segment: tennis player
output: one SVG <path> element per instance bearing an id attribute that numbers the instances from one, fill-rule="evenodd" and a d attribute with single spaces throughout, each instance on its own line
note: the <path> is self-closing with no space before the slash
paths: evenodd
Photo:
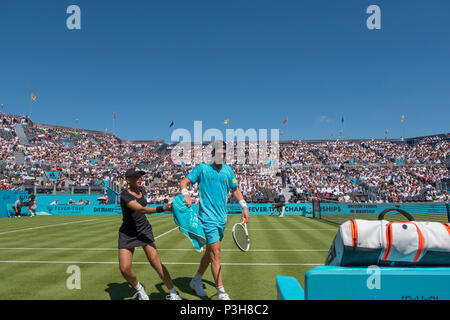
<path id="1" fill-rule="evenodd" d="M 207 243 L 205 252 L 202 258 L 196 274 L 190 283 L 190 287 L 194 290 L 198 296 L 207 296 L 202 281 L 202 277 L 210 263 L 218 294 L 219 300 L 230 300 L 229 296 L 225 291 L 222 279 L 221 266 L 221 242 L 223 238 L 225 226 L 227 218 L 227 211 L 226 207 L 228 195 L 230 190 L 243 209 L 242 218 L 249 221 L 249 212 L 245 201 L 239 188 L 232 168 L 224 163 L 226 152 L 226 145 L 221 141 L 215 143 L 212 153 L 213 159 L 212 164 L 208 163 L 203 163 L 196 166 L 180 183 L 180 188 L 187 206 L 190 207 L 192 202 L 187 189 L 189 183 L 193 184 L 198 183 L 200 196 L 199 219 L 202 221 Z"/>
<path id="2" fill-rule="evenodd" d="M 33 190 L 32 192 L 31 190 L 30 195 L 28 202 L 28 208 L 27 206 L 29 213 L 30 211 L 30 216 L 33 217 L 36 215 L 35 212 L 35 211 L 37 207 L 36 196 L 35 197 Z"/>
<path id="3" fill-rule="evenodd" d="M 271 211 L 270 216 L 273 216 L 276 210 L 277 211 L 279 212 L 277 213 L 281 213 L 283 206 L 282 204 L 276 203 L 277 204 L 272 204 L 272 209 L 273 207 L 272 213 Z"/>
<path id="4" fill-rule="evenodd" d="M 276 211 L 278 211 L 280 213 L 279 217 L 284 217 L 285 207 L 285 199 L 283 194 L 279 194 L 276 199 L 276 203 L 272 205 L 273 210 L 270 215 L 272 216 L 275 212 Z"/>
<path id="5" fill-rule="evenodd" d="M 171 204 L 161 207 L 147 207 L 147 201 L 145 195 L 145 191 L 142 185 L 142 177 L 146 173 L 132 168 L 126 171 L 125 176 L 129 188 L 122 191 L 120 195 L 120 203 L 122 210 L 123 218 L 123 222 L 119 230 L 119 237 L 118 241 L 119 253 L 119 264 L 120 270 L 124 278 L 136 289 L 139 300 L 149 300 L 144 287 L 138 280 L 135 274 L 131 268 L 133 255 L 136 247 L 142 247 L 151 265 L 169 290 L 170 294 L 166 298 L 169 300 L 182 300 L 175 289 L 169 273 L 165 267 L 161 262 L 158 255 L 151 226 L 145 214 L 151 214 L 166 211 L 171 211 Z"/>

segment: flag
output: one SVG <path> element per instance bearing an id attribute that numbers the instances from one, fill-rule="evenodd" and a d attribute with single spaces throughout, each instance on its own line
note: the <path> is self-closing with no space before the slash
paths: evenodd
<path id="1" fill-rule="evenodd" d="M 288 118 L 286 117 L 284 121 L 282 123 L 283 125 L 287 123 L 288 122 Z"/>
<path id="2" fill-rule="evenodd" d="M 403 114 L 400 121 L 403 123 L 405 121 L 405 117 Z"/>
<path id="3" fill-rule="evenodd" d="M 174 121 L 172 121 L 169 126 L 169 127 L 173 127 L 174 125 Z"/>
<path id="4" fill-rule="evenodd" d="M 225 119 L 227 120 L 224 120 L 224 124 L 228 125 L 229 123 L 229 119 Z"/>
<path id="5" fill-rule="evenodd" d="M 31 93 L 31 98 L 34 102 L 36 99 L 36 95 L 35 97 L 34 93 Z"/>
<path id="6" fill-rule="evenodd" d="M 116 115 L 114 111 L 113 113 L 113 119 L 117 118 L 116 117 Z"/>
<path id="7" fill-rule="evenodd" d="M 344 122 L 344 117 L 342 116 L 341 121 L 342 125 Z"/>

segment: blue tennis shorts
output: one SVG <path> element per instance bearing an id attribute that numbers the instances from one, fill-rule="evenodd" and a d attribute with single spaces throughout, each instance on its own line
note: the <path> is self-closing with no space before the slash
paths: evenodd
<path id="1" fill-rule="evenodd" d="M 218 241 L 222 241 L 224 234 L 225 228 L 225 224 L 213 223 L 208 223 L 203 225 L 203 227 L 206 239 L 206 244 L 212 244 Z"/>

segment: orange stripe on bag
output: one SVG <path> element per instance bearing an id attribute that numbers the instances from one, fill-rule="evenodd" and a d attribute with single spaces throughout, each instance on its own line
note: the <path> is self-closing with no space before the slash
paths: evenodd
<path id="1" fill-rule="evenodd" d="M 390 222 L 387 226 L 386 231 L 386 250 L 382 259 L 384 261 L 386 261 L 390 253 L 392 247 L 392 243 L 391 239 L 392 235 L 392 226 Z"/>
<path id="2" fill-rule="evenodd" d="M 350 220 L 351 229 L 352 237 L 352 246 L 355 247 L 357 246 L 358 233 L 357 232 L 357 226 L 356 221 L 352 220 Z"/>
<path id="3" fill-rule="evenodd" d="M 415 257 L 413 261 L 413 262 L 417 262 L 424 249 L 425 243 L 423 235 L 418 226 L 414 223 L 412 223 L 416 226 L 417 234 L 418 232 L 419 244 L 419 248 Z"/>
<path id="4" fill-rule="evenodd" d="M 446 229 L 450 236 L 450 227 L 449 223 L 442 223 Z"/>

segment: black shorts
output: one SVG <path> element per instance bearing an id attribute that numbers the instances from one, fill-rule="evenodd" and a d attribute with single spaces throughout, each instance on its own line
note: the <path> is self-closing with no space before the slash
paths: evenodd
<path id="1" fill-rule="evenodd" d="M 153 234 L 151 230 L 146 230 L 145 232 L 139 233 L 135 235 L 132 235 L 124 233 L 120 231 L 117 233 L 119 234 L 118 241 L 118 248 L 121 249 L 133 249 L 137 247 L 140 247 L 154 243 L 154 238 Z"/>
<path id="2" fill-rule="evenodd" d="M 278 203 L 274 205 L 275 206 L 273 207 L 278 209 L 283 207 L 286 205 L 283 203 Z"/>

